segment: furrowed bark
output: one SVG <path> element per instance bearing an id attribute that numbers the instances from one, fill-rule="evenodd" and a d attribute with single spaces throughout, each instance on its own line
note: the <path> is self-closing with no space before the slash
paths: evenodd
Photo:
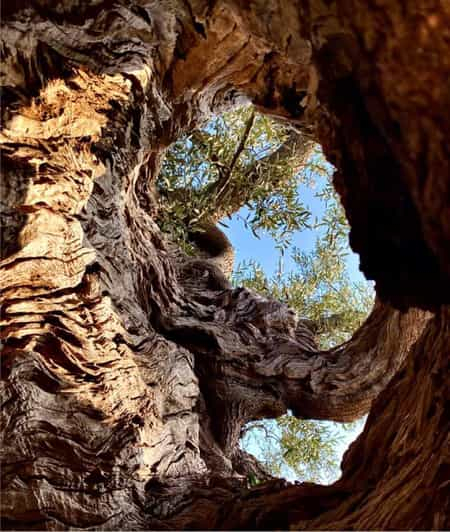
<path id="1" fill-rule="evenodd" d="M 417 530 L 446 529 L 448 525 L 449 501 L 447 486 L 449 427 L 447 412 L 448 391 L 442 388 L 442 382 L 448 374 L 448 339 L 450 332 L 447 308 L 428 321 L 421 336 L 414 346 L 407 364 L 394 378 L 384 393 L 375 401 L 363 432 L 346 453 L 342 464 L 343 472 L 342 478 L 331 486 L 321 486 L 308 483 L 297 485 L 286 485 L 279 481 L 270 481 L 250 490 L 243 490 L 226 502 L 222 501 L 223 491 L 205 496 L 198 495 L 201 502 L 195 504 L 195 494 L 191 498 L 193 506 L 170 521 L 173 528 L 195 529 L 207 521 L 213 529 L 231 530 L 237 522 L 242 529 L 257 529 L 332 530 L 370 529 L 381 530 L 412 529 Z M 418 452 L 417 433 L 423 435 Z M 423 385 L 419 389 L 416 384 L 417 378 Z"/>
<path id="2" fill-rule="evenodd" d="M 440 118 L 448 100 L 447 32 L 449 15 L 444 5 L 375 6 L 343 0 L 325 5 L 307 2 L 195 3 L 62 3 L 57 6 L 13 4 L 3 11 L 2 210 L 2 497 L 2 527 L 15 529 L 282 528 L 448 528 L 448 421 L 449 257 L 447 120 Z M 335 180 L 352 226 L 351 242 L 368 277 L 376 279 L 380 303 L 348 344 L 325 353 L 316 350 L 311 333 L 285 306 L 232 287 L 214 265 L 204 261 L 178 264 L 154 222 L 156 210 L 153 187 L 165 147 L 217 111 L 234 105 L 244 94 L 262 110 L 290 121 L 321 142 L 330 161 L 338 168 Z M 246 475 L 257 473 L 266 478 L 256 462 L 236 447 L 244 421 L 278 415 L 291 407 L 301 416 L 348 420 L 367 411 L 374 400 L 365 431 L 344 458 L 342 479 L 332 486 L 290 485 L 274 479 L 249 490 Z"/>
<path id="3" fill-rule="evenodd" d="M 200 384 L 212 403 L 211 415 L 218 419 L 216 437 L 224 447 L 231 450 L 237 446 L 242 425 L 251 420 L 278 416 L 290 409 L 299 417 L 343 421 L 351 421 L 367 413 L 373 400 L 388 383 L 403 363 L 411 348 L 420 336 L 431 314 L 414 308 L 403 314 L 387 305 L 377 303 L 369 317 L 349 342 L 328 351 L 320 351 L 315 343 L 313 331 L 288 308 L 274 300 L 268 300 L 245 289 L 227 289 L 227 281 L 217 270 L 201 268 L 201 263 L 195 262 L 195 270 L 188 266 L 182 273 L 182 279 L 187 279 L 187 300 L 197 303 L 194 311 L 198 316 L 163 318 L 161 330 L 167 337 L 183 345 L 201 359 L 197 372 Z M 218 411 L 223 412 L 228 422 L 223 423 Z"/>

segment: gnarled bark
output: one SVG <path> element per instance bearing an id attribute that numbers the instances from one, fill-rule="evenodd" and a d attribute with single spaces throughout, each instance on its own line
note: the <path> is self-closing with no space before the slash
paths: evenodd
<path id="1" fill-rule="evenodd" d="M 445 528 L 448 524 L 448 429 L 449 257 L 447 121 L 440 118 L 448 100 L 446 31 L 449 15 L 444 5 L 375 6 L 343 0 L 326 4 L 306 2 L 196 3 L 63 3 L 56 6 L 14 4 L 4 12 L 3 44 L 2 219 L 3 234 L 2 289 L 2 524 L 4 528 L 60 529 L 73 527 L 107 529 L 185 528 Z M 244 93 L 263 111 L 285 118 L 317 138 L 338 170 L 335 180 L 352 226 L 351 243 L 360 254 L 363 271 L 376 281 L 380 301 L 369 318 L 348 344 L 324 353 L 316 350 L 311 330 L 279 303 L 231 286 L 214 264 L 203 261 L 177 264 L 154 222 L 156 206 L 152 189 L 164 147 L 215 111 L 233 105 Z M 271 479 L 249 490 L 245 475 L 259 469 L 253 459 L 237 449 L 240 428 L 247 420 L 280 414 L 291 407 L 299 416 L 347 420 L 371 410 L 365 431 L 343 459 L 343 478 L 332 486 L 294 485 Z"/>

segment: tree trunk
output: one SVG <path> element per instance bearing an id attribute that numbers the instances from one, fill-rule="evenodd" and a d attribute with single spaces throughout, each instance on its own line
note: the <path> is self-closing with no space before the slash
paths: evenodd
<path id="1" fill-rule="evenodd" d="M 450 13 L 444 3 L 383 3 L 283 1 L 225 2 L 66 2 L 51 8 L 44 3 L 12 2 L 3 9 L 2 254 L 2 527 L 14 529 L 92 529 L 207 528 L 385 529 L 449 527 L 448 358 L 450 331 L 450 194 L 447 109 L 450 102 L 448 38 Z M 216 265 L 201 260 L 178 264 L 154 222 L 156 207 L 153 188 L 165 147 L 209 116 L 238 102 L 245 94 L 262 111 L 284 118 L 319 141 L 336 170 L 335 181 L 351 225 L 351 243 L 368 278 L 375 279 L 379 299 L 370 317 L 347 344 L 323 353 L 315 347 L 312 331 L 285 306 L 242 289 L 233 289 Z M 304 418 L 351 420 L 370 411 L 365 430 L 344 457 L 342 478 L 330 487 L 270 480 L 250 489 L 247 474 L 265 475 L 255 460 L 238 448 L 239 433 L 246 421 L 283 414 L 289 408 Z"/>

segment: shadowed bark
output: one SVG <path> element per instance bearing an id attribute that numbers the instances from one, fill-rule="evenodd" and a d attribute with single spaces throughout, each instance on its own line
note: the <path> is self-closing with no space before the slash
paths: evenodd
<path id="1" fill-rule="evenodd" d="M 2 482 L 1 505 L 2 527 L 16 529 L 280 528 L 315 529 L 445 528 L 449 526 L 448 467 L 448 378 L 450 257 L 448 121 L 442 111 L 449 107 L 448 8 L 443 4 L 377 5 L 343 0 L 336 2 L 165 3 L 67 2 L 51 8 L 44 4 L 16 3 L 5 8 L 2 35 L 2 318 Z M 375 280 L 379 299 L 370 317 L 346 344 L 323 353 L 315 347 L 312 331 L 285 306 L 242 289 L 233 289 L 216 265 L 202 259 L 179 264 L 154 222 L 157 206 L 153 188 L 165 147 L 217 111 L 234 106 L 245 94 L 261 111 L 284 118 L 320 142 L 337 171 L 335 179 L 351 225 L 351 245 L 360 255 L 363 272 Z M 267 477 L 255 460 L 238 448 L 239 433 L 245 421 L 282 414 L 289 407 L 300 417 L 349 420 L 371 411 L 364 432 L 345 455 L 342 478 L 332 486 L 294 485 Z M 250 490 L 247 474 L 256 473 L 268 481 Z"/>

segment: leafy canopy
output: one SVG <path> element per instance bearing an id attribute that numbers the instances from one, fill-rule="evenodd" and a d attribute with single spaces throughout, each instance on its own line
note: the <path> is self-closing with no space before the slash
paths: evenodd
<path id="1" fill-rule="evenodd" d="M 292 168 L 305 165 L 307 156 L 312 148 L 312 143 L 299 137 L 298 141 L 285 144 L 291 132 L 262 114 L 255 114 L 251 107 L 245 107 L 213 118 L 206 126 L 175 142 L 169 149 L 156 185 L 163 201 L 160 213 L 160 226 L 180 242 L 188 241 L 187 234 L 188 230 L 201 230 L 203 221 L 210 220 L 218 222 L 232 215 L 245 205 L 249 207 L 250 214 L 245 221 L 247 227 L 257 236 L 264 230 L 282 247 L 286 247 L 293 232 L 307 227 L 311 214 L 305 207 L 298 192 L 298 177 Z M 288 148 L 277 155 L 277 149 L 286 146 Z"/>
<path id="2" fill-rule="evenodd" d="M 273 297 L 284 302 L 297 312 L 299 316 L 309 319 L 314 325 L 319 346 L 325 349 L 346 341 L 365 319 L 373 303 L 373 292 L 368 283 L 355 282 L 350 277 L 346 261 L 349 252 L 348 243 L 348 227 L 342 207 L 338 202 L 329 180 L 316 194 L 324 203 L 326 207 L 323 216 L 311 226 L 317 234 L 312 251 L 303 251 L 297 247 L 290 248 L 292 261 L 295 267 L 288 272 L 284 273 L 281 261 L 277 272 L 269 278 L 257 261 L 242 262 L 236 268 L 232 280 L 236 286 L 245 286 L 267 296 Z"/>
<path id="3" fill-rule="evenodd" d="M 305 480 L 317 482 L 328 482 L 334 479 L 338 467 L 336 449 L 341 441 L 341 436 L 332 423 L 312 420 L 300 420 L 290 415 L 285 415 L 275 420 L 265 420 L 251 423 L 247 426 L 241 441 L 242 447 L 255 455 L 271 474 L 278 477 L 283 477 L 293 480 Z"/>

